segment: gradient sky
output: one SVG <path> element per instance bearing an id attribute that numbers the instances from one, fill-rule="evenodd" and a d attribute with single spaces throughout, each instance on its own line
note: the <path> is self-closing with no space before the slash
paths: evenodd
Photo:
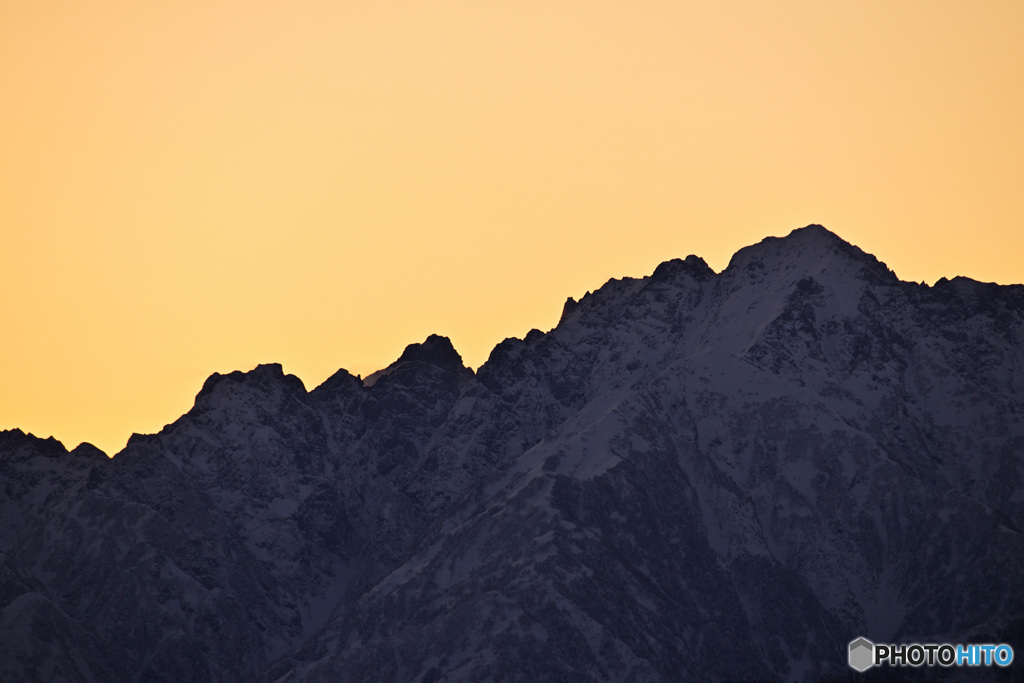
<path id="1" fill-rule="evenodd" d="M 445 333 L 474 368 L 502 338 L 554 326 L 565 299 L 598 287 L 611 277 L 648 275 L 660 261 L 696 253 L 720 271 L 734 250 L 815 221 L 882 259 L 904 279 L 930 282 L 958 274 L 1001 283 L 1024 283 L 1024 2 L 855 2 L 513 1 L 150 2 L 0 0 L 0 226 L 4 256 L 0 277 L 0 426 L 118 451 L 132 432 L 155 432 L 187 410 L 207 375 L 277 361 L 312 388 L 340 367 L 365 375 L 395 360 L 406 344 Z"/>

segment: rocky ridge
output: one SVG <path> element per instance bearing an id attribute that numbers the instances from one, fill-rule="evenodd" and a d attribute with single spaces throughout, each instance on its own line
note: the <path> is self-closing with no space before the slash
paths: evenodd
<path id="1" fill-rule="evenodd" d="M 156 435 L 136 436 L 111 460 L 86 444 L 74 450 L 15 431 L 0 435 L 0 678 L 35 680 L 201 680 L 334 681 L 813 679 L 846 675 L 846 643 L 858 636 L 885 641 L 1013 642 L 1024 632 L 1024 300 L 1024 289 L 955 278 L 930 287 L 900 281 L 885 265 L 818 225 L 741 249 L 720 274 L 694 256 L 661 264 L 649 278 L 613 280 L 567 307 L 555 329 L 501 342 L 476 372 L 466 368 L 449 340 L 436 336 L 410 346 L 394 364 L 362 381 L 342 370 L 311 391 L 277 364 L 208 378 L 190 411 Z"/>

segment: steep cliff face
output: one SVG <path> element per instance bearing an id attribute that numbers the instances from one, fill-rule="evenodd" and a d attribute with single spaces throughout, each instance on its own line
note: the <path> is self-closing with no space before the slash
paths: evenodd
<path id="1" fill-rule="evenodd" d="M 111 461 L 86 446 L 74 451 L 15 432 L 1 434 L 0 672 L 67 680 L 523 680 L 808 679 L 845 672 L 845 644 L 861 634 L 877 641 L 1006 639 L 1024 619 L 1024 289 L 957 279 L 929 287 L 899 281 L 881 262 L 816 225 L 744 248 L 719 275 L 697 257 L 665 262 L 648 278 L 615 280 L 568 306 L 555 330 L 503 341 L 475 374 L 445 338 L 433 336 L 363 382 L 342 370 L 312 391 L 274 365 L 209 378 L 189 412 L 157 435 L 136 437 Z"/>

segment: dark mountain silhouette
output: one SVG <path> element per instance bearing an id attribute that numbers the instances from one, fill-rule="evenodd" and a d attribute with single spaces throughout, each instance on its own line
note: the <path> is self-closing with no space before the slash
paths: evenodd
<path id="1" fill-rule="evenodd" d="M 59 443 L 11 430 L 0 435 L 0 680 L 373 681 L 841 679 L 847 676 L 846 645 L 860 635 L 877 642 L 1022 642 L 1024 609 L 1024 288 L 954 278 L 931 287 L 900 281 L 883 263 L 816 225 L 739 250 L 721 274 L 694 256 L 661 264 L 649 278 L 613 280 L 577 302 L 570 300 L 556 329 L 502 341 L 474 374 L 445 337 L 432 336 L 363 382 L 342 370 L 311 391 L 277 364 L 208 378 L 190 411 L 155 435 L 135 435 L 113 460 L 86 444 L 68 453 Z"/>

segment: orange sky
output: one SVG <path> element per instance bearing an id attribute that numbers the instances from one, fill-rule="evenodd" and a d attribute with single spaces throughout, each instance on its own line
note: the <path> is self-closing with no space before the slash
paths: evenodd
<path id="1" fill-rule="evenodd" d="M 737 248 L 817 221 L 887 262 L 902 278 L 929 281 L 960 274 L 988 281 L 1024 283 L 1024 2 L 840 2 L 526 1 L 172 2 L 0 0 L 0 223 L 5 259 L 0 274 L 0 428 L 18 427 L 74 446 L 84 440 L 116 453 L 132 431 L 155 432 L 187 410 L 206 376 L 276 360 L 312 388 L 340 366 L 365 375 L 397 358 L 404 346 L 434 332 L 450 336 L 470 366 L 478 366 L 500 339 L 554 326 L 566 296 L 579 296 L 612 277 L 648 275 L 660 261 L 696 252 L 718 271 Z"/>

